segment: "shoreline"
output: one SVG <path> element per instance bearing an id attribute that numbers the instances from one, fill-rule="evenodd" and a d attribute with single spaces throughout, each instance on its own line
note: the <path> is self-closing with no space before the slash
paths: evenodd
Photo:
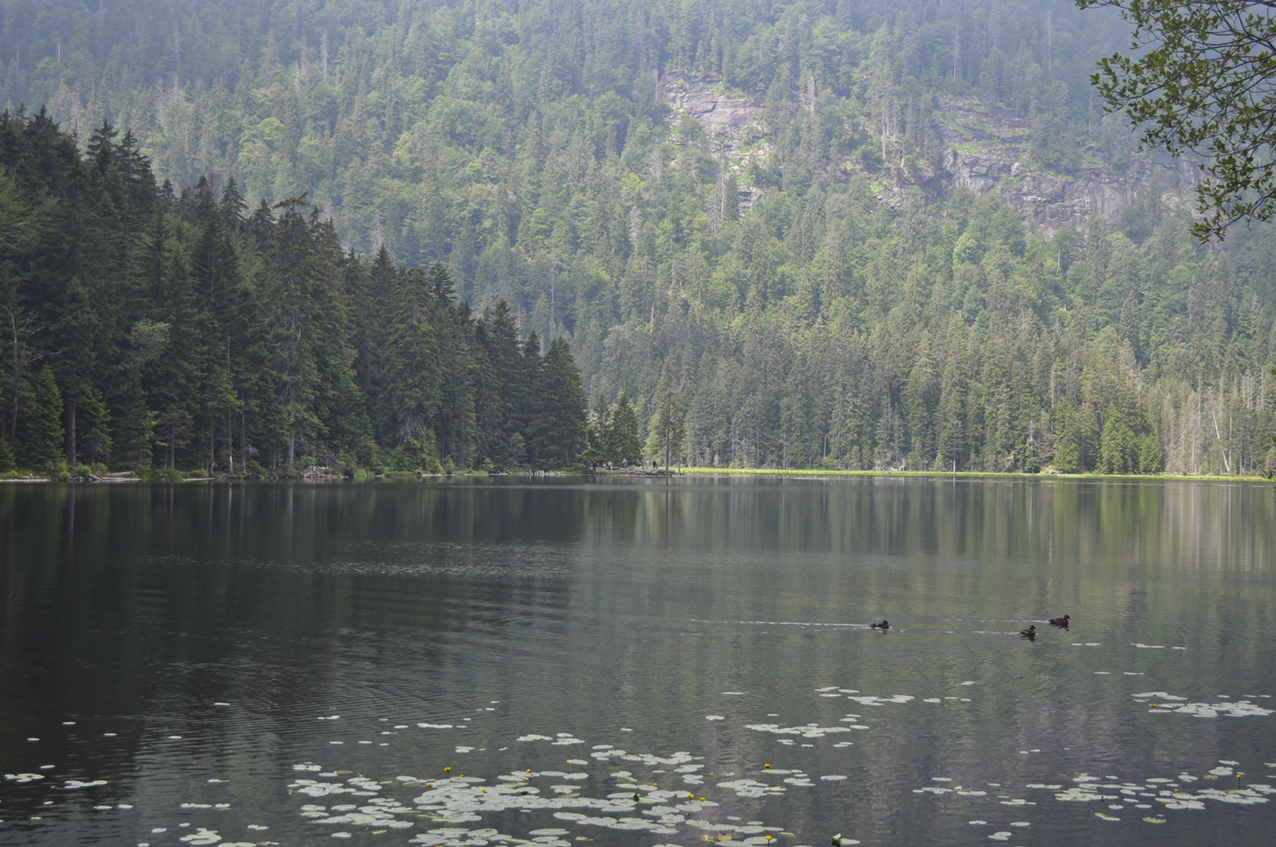
<path id="1" fill-rule="evenodd" d="M 1171 474 L 1117 474 L 1085 473 L 1076 474 L 966 471 L 887 471 L 859 470 L 732 468 L 687 468 L 679 468 L 678 475 L 721 476 L 768 476 L 835 477 L 921 478 L 1031 480 L 1122 481 L 1218 481 L 1255 483 L 1271 481 L 1265 475 L 1257 474 L 1240 476 Z"/>
<path id="2" fill-rule="evenodd" d="M 314 475 L 249 478 L 237 476 L 197 476 L 180 479 L 150 478 L 114 474 L 104 477 L 61 479 L 31 475 L 0 477 L 0 483 L 122 484 L 249 483 L 312 483 L 392 481 L 526 477 L 591 477 L 656 479 L 678 477 L 783 477 L 810 479 L 828 479 L 843 478 L 986 480 L 1022 481 L 1041 480 L 1104 482 L 1150 482 L 1183 481 L 1257 484 L 1273 482 L 1267 476 L 1256 474 L 1240 476 L 1169 474 L 1031 473 L 967 471 L 901 471 L 680 467 L 675 469 L 643 469 L 583 471 L 522 471 L 446 473 L 397 473 L 361 476 L 353 478 L 337 475 Z"/>

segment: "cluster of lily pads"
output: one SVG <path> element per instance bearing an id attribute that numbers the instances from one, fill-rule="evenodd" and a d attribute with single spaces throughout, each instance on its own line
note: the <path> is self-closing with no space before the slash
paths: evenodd
<path id="1" fill-rule="evenodd" d="M 911 695 L 897 694 L 888 696 L 864 695 L 857 689 L 840 688 L 835 685 L 814 689 L 822 698 L 837 698 L 844 697 L 865 706 L 882 706 L 892 704 L 906 704 L 918 699 Z M 928 703 L 938 703 L 950 701 L 970 702 L 970 698 L 965 698 L 954 696 L 923 698 L 921 702 Z M 972 686 L 978 684 L 974 681 L 963 681 L 961 686 Z M 854 714 L 847 717 L 860 717 Z"/>
<path id="2" fill-rule="evenodd" d="M 410 843 L 431 847 L 485 847 L 490 844 L 529 840 L 543 847 L 569 847 L 568 829 L 540 828 L 518 837 L 484 826 L 466 827 L 505 812 L 544 813 L 575 828 L 591 827 L 672 836 L 695 832 L 728 847 L 765 847 L 782 828 L 730 817 L 726 820 L 710 819 L 706 814 L 720 805 L 694 792 L 636 780 L 629 770 L 610 772 L 611 791 L 602 796 L 585 796 L 581 789 L 589 774 L 554 770 L 510 772 L 491 779 L 461 774 L 430 778 L 402 775 L 384 782 L 322 769 L 319 765 L 305 763 L 294 766 L 301 775 L 288 786 L 292 792 L 310 799 L 336 799 L 335 804 L 305 803 L 300 813 L 317 825 L 334 827 L 361 826 L 384 830 L 434 824 L 429 830 L 416 834 Z M 702 784 L 704 764 L 685 751 L 666 756 L 633 753 L 608 745 L 596 745 L 590 756 L 601 761 L 621 760 L 671 769 L 684 784 Z M 761 796 L 774 787 L 746 778 L 717 783 L 743 797 Z M 411 789 L 414 796 L 406 803 L 384 795 L 389 788 Z"/>
<path id="3" fill-rule="evenodd" d="M 850 726 L 838 726 L 822 727 L 815 723 L 805 725 L 785 727 L 774 723 L 747 724 L 746 729 L 786 736 L 797 736 L 809 739 L 818 739 L 830 734 L 844 733 L 854 730 L 865 730 L 869 728 L 857 723 Z M 780 739 L 781 743 L 793 744 L 793 739 Z M 859 716 L 849 716 L 843 719 L 852 721 L 857 720 Z"/>
<path id="4" fill-rule="evenodd" d="M 1235 786 L 1186 788 L 1201 779 L 1191 774 L 1183 773 L 1174 778 L 1152 778 L 1141 783 L 1131 782 L 1117 782 L 1111 777 L 1106 781 L 1086 775 L 1074 778 L 1075 785 L 1056 794 L 1056 799 L 1073 802 L 1106 802 L 1109 810 L 1147 810 L 1159 807 L 1168 810 L 1203 810 L 1207 801 L 1238 805 L 1256 805 L 1269 803 L 1268 796 L 1276 793 L 1276 789 L 1266 784 L 1245 784 L 1238 781 Z M 1218 779 L 1229 776 L 1240 778 L 1229 765 L 1211 769 L 1204 779 Z M 1142 818 L 1150 823 L 1164 823 L 1166 818 L 1159 815 Z M 1096 813 L 1101 817 L 1110 820 L 1120 820 L 1107 813 Z M 1063 786 L 1039 786 L 1051 790 L 1058 790 Z"/>
<path id="5" fill-rule="evenodd" d="M 85 781 L 74 779 L 69 779 L 60 786 L 63 790 L 76 790 L 96 787 L 108 784 L 106 780 L 93 780 Z M 33 773 L 5 773 L 3 779 L 21 784 L 45 780 L 44 775 Z"/>
<path id="6" fill-rule="evenodd" d="M 219 833 L 215 830 L 203 828 L 199 828 L 194 832 L 184 836 L 178 840 L 194 847 L 210 847 L 215 844 L 219 847 L 257 847 L 256 842 L 242 842 L 224 841 Z"/>
<path id="7" fill-rule="evenodd" d="M 1243 775 L 1233 769 L 1239 762 L 1223 761 L 1202 777 L 1183 772 L 1172 778 L 1164 777 L 1150 778 L 1140 782 L 1124 781 L 1114 775 L 1104 777 L 1081 774 L 1071 779 L 1073 785 L 1034 783 L 1023 786 L 1026 792 L 1051 791 L 1055 799 L 1064 802 L 1093 802 L 1106 806 L 1106 811 L 1095 812 L 1098 818 L 1115 822 L 1123 819 L 1111 812 L 1131 812 L 1148 823 L 1159 824 L 1168 822 L 1164 810 L 1204 810 L 1207 802 L 1249 806 L 1267 804 L 1271 795 L 1276 795 L 1276 788 L 1264 783 L 1243 783 Z M 990 792 L 974 788 L 943 784 L 914 789 L 914 793 L 927 793 L 939 796 L 950 794 L 967 797 L 988 797 Z M 1012 807 L 1037 806 L 1039 801 L 1013 796 L 996 782 L 988 785 L 996 790 L 993 795 L 1001 805 Z M 1231 776 L 1236 784 L 1194 786 L 1203 780 L 1221 781 Z M 988 836 L 994 840 L 1004 840 L 997 836 L 1009 837 L 1009 831 Z M 952 783 L 949 778 L 934 778 L 935 783 Z M 971 820 L 971 825 L 988 825 L 986 820 Z M 1014 822 L 1010 826 L 1030 826 L 1029 822 Z"/>
<path id="8" fill-rule="evenodd" d="M 1219 699 L 1225 699 L 1229 702 L 1208 703 L 1204 702 L 1188 702 L 1187 698 L 1170 694 L 1162 691 L 1136 693 L 1131 695 L 1136 703 L 1150 703 L 1149 712 L 1159 714 L 1183 714 L 1201 718 L 1212 718 L 1220 716 L 1233 717 L 1258 717 L 1276 714 L 1276 710 L 1256 705 L 1252 700 L 1271 695 L 1246 695 L 1244 699 L 1233 701 L 1226 695 L 1219 695 Z"/>

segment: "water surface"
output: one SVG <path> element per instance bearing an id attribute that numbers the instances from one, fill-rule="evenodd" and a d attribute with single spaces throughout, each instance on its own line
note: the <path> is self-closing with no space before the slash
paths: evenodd
<path id="1" fill-rule="evenodd" d="M 839 832 L 845 844 L 1268 844 L 1276 815 L 1276 668 L 1270 656 L 1276 629 L 1276 498 L 1270 485 L 1164 482 L 812 479 L 577 480 L 335 485 L 0 485 L 0 844 L 359 844 L 497 847 L 525 839 L 543 845 L 826 845 Z M 1045 624 L 1065 612 L 1075 620 L 1067 631 Z M 1031 642 L 1016 634 L 1031 623 L 1043 631 Z M 887 617 L 888 633 L 866 627 Z"/>

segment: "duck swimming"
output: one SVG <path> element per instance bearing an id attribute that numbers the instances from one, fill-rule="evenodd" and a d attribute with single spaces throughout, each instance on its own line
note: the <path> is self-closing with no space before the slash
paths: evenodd
<path id="1" fill-rule="evenodd" d="M 887 620 L 882 620 L 881 622 L 875 623 L 870 624 L 870 628 L 875 628 L 883 630 L 886 630 L 890 628 L 890 626 Z"/>
<path id="2" fill-rule="evenodd" d="M 1020 635 L 1031 640 L 1035 639 L 1037 633 L 1035 625 L 1030 625 L 1028 629 L 1023 630 L 1019 632 Z"/>
<path id="3" fill-rule="evenodd" d="M 1054 626 L 1066 628 L 1069 626 L 1070 616 L 1066 614 L 1063 616 L 1049 619 L 1049 623 Z"/>

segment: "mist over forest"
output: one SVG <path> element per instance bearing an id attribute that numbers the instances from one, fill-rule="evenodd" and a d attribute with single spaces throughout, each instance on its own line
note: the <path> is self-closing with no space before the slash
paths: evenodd
<path id="1" fill-rule="evenodd" d="M 544 468 L 656 458 L 662 410 L 682 423 L 676 459 L 708 467 L 1249 474 L 1276 467 L 1269 369 L 1276 363 L 1276 241 L 1269 225 L 1237 226 L 1220 248 L 1190 237 L 1193 163 L 1143 153 L 1121 116 L 1105 116 L 1088 80 L 1098 58 L 1129 46 L 1128 28 L 1116 15 L 1057 0 L 845 0 L 768 4 L 751 0 L 516 2 L 237 0 L 2 0 L 0 13 L 0 359 L 0 471 L 298 473 L 311 466 L 369 470 Z"/>

